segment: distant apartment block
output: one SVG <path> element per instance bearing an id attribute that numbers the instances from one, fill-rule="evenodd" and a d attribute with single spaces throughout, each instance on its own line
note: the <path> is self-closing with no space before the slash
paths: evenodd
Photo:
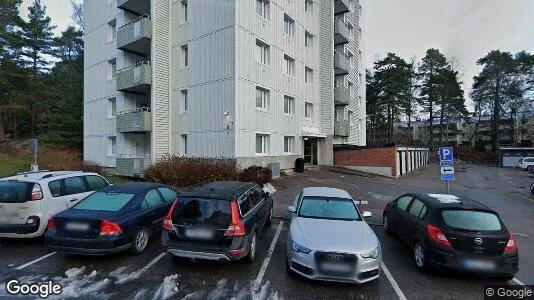
<path id="1" fill-rule="evenodd" d="M 227 0 L 207 1 L 185 0 L 139 0 L 91 1 L 85 0 L 84 159 L 115 169 L 118 175 L 142 176 L 145 169 L 163 155 L 202 157 L 233 157 L 242 167 L 280 163 L 282 169 L 293 168 L 295 159 L 302 156 L 308 164 L 332 165 L 334 144 L 366 145 L 365 74 L 362 64 L 362 37 L 361 4 L 356 0 Z"/>

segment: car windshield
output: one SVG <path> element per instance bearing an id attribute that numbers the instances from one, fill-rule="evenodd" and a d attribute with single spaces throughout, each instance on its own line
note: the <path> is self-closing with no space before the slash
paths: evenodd
<path id="1" fill-rule="evenodd" d="M 121 210 L 136 194 L 122 193 L 115 193 L 95 192 L 87 197 L 75 206 L 74 205 L 74 209 L 83 210 L 89 210 L 108 211 L 112 212 Z"/>
<path id="2" fill-rule="evenodd" d="M 20 182 L 0 181 L 0 203 L 23 203 L 30 200 L 30 192 L 33 187 L 33 183 Z"/>
<path id="3" fill-rule="evenodd" d="M 361 221 L 360 215 L 352 199 L 328 197 L 304 197 L 301 202 L 298 216 L 306 218 L 329 219 L 336 220 Z"/>
<path id="4" fill-rule="evenodd" d="M 176 221 L 186 221 L 201 224 L 217 225 L 228 226 L 231 222 L 231 212 L 230 201 L 215 199 L 209 199 L 193 197 L 180 197 L 178 201 L 173 219 Z"/>
<path id="5" fill-rule="evenodd" d="M 496 214 L 489 212 L 484 211 L 464 210 L 445 210 L 441 212 L 444 222 L 447 227 L 463 230 L 474 231 L 498 231 L 502 229 L 501 224 L 499 218 Z"/>

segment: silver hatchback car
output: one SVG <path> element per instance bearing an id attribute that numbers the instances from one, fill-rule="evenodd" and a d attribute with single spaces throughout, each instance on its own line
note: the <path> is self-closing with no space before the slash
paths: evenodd
<path id="1" fill-rule="evenodd" d="M 309 279 L 341 282 L 362 283 L 379 278 L 381 259 L 381 247 L 378 238 L 363 218 L 371 215 L 370 211 L 360 214 L 355 201 L 345 190 L 323 187 L 310 187 L 302 190 L 288 210 L 292 215 L 287 241 L 287 252 L 286 267 L 289 272 L 296 273 Z"/>

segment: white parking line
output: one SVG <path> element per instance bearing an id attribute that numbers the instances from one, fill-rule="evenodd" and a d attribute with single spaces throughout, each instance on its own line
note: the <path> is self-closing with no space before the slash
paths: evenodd
<path id="1" fill-rule="evenodd" d="M 407 300 L 406 296 L 404 294 L 391 274 L 384 263 L 382 261 L 381 263 L 381 267 L 384 273 L 390 282 L 392 286 L 399 298 L 399 299 L 403 300 Z"/>
<path id="2" fill-rule="evenodd" d="M 519 280 L 514 277 L 512 280 L 513 281 L 519 285 L 523 285 L 524 287 L 525 284 Z"/>
<path id="3" fill-rule="evenodd" d="M 150 268 L 155 264 L 162 258 L 166 255 L 166 252 L 164 252 L 160 254 L 151 261 L 144 267 L 138 272 L 138 275 L 140 275 L 144 272 Z"/>
<path id="4" fill-rule="evenodd" d="M 20 270 L 25 268 L 31 265 L 47 258 L 56 254 L 56 252 L 52 252 L 48 254 L 34 260 L 20 266 L 14 269 L 19 270 Z"/>
<path id="5" fill-rule="evenodd" d="M 259 288 L 262 280 L 267 268 L 271 258 L 278 239 L 283 225 L 285 221 L 281 221 L 278 226 L 276 233 L 271 243 L 269 250 L 261 268 L 254 282 L 253 289 L 255 291 Z"/>

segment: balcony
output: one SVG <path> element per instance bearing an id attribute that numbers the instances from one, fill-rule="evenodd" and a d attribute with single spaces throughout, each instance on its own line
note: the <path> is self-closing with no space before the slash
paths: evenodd
<path id="1" fill-rule="evenodd" d="M 334 15 L 336 15 L 348 12 L 350 11 L 350 0 L 335 0 L 334 3 Z"/>
<path id="2" fill-rule="evenodd" d="M 136 20 L 125 25 L 119 28 L 117 32 L 117 48 L 124 51 L 138 54 L 143 55 L 149 55 L 151 48 L 151 37 L 152 29 L 151 20 L 147 17 L 141 17 Z"/>
<path id="3" fill-rule="evenodd" d="M 140 178 L 144 178 L 144 174 L 146 170 L 151 164 L 150 154 L 122 154 L 117 156 L 116 161 L 116 175 L 120 176 Z"/>
<path id="4" fill-rule="evenodd" d="M 117 89 L 118 91 L 134 93 L 141 94 L 146 94 L 150 90 L 152 77 L 152 72 L 150 62 L 143 62 L 134 66 L 122 69 L 118 71 L 117 76 Z"/>
<path id="5" fill-rule="evenodd" d="M 350 134 L 350 125 L 348 121 L 334 121 L 334 135 L 337 136 L 348 137 Z"/>
<path id="6" fill-rule="evenodd" d="M 335 105 L 348 105 L 350 101 L 350 93 L 349 89 L 342 86 L 335 86 L 334 93 L 334 101 Z"/>
<path id="7" fill-rule="evenodd" d="M 335 52 L 334 50 L 334 72 L 336 76 L 339 75 L 345 75 L 349 73 L 350 67 L 350 62 L 348 58 L 345 54 L 341 52 L 336 50 Z"/>
<path id="8" fill-rule="evenodd" d="M 121 9 L 128 12 L 138 15 L 146 14 L 150 13 L 150 5 L 151 1 L 149 0 L 117 0 L 117 8 Z"/>
<path id="9" fill-rule="evenodd" d="M 334 44 L 337 45 L 349 43 L 349 36 L 350 34 L 348 25 L 340 18 L 336 18 L 334 24 Z"/>
<path id="10" fill-rule="evenodd" d="M 119 133 L 141 133 L 150 132 L 152 129 L 152 122 L 150 109 L 138 109 L 138 110 L 122 112 L 118 114 L 117 113 L 116 130 Z"/>

